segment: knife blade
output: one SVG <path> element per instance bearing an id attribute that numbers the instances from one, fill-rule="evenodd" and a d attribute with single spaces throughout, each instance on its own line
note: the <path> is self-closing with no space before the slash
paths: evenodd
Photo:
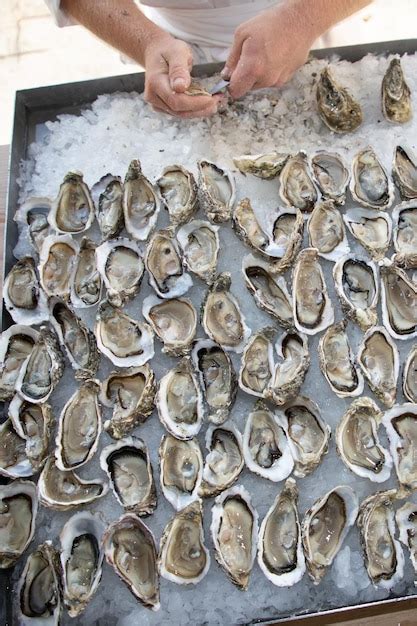
<path id="1" fill-rule="evenodd" d="M 209 93 L 212 95 L 214 95 L 225 91 L 229 85 L 230 81 L 222 79 L 212 87 L 208 89 Z"/>

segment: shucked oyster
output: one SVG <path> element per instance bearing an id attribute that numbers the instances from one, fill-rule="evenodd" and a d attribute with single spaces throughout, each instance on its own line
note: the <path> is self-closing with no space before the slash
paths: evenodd
<path id="1" fill-rule="evenodd" d="M 180 296 L 187 292 L 192 285 L 192 278 L 184 271 L 178 245 L 171 230 L 167 229 L 156 232 L 149 241 L 146 251 L 145 260 L 145 265 L 149 275 L 149 283 L 154 289 L 157 295 L 161 298 L 172 298 Z"/>
<path id="2" fill-rule="evenodd" d="M 386 171 L 382 165 L 374 151 L 371 147 L 367 147 L 356 155 L 353 161 L 350 188 L 353 198 L 366 208 L 381 209 L 386 209 L 390 207 L 394 198 L 394 191 L 392 182 Z"/>
<path id="3" fill-rule="evenodd" d="M 196 438 L 182 441 L 168 434 L 163 436 L 159 450 L 160 466 L 160 479 L 162 492 L 166 498 L 173 506 L 176 510 L 180 510 L 192 502 L 198 499 L 198 494 L 202 478 L 203 466 L 203 460 L 199 444 Z"/>
<path id="4" fill-rule="evenodd" d="M 390 449 L 399 482 L 406 492 L 417 489 L 417 405 L 412 403 L 403 403 L 405 404 L 395 406 L 391 409 L 385 412 L 382 422 L 386 429 L 390 445 Z"/>
<path id="5" fill-rule="evenodd" d="M 329 327 L 321 338 L 318 347 L 319 361 L 321 370 L 333 391 L 340 397 L 353 396 L 357 396 L 362 393 L 364 384 L 363 377 L 357 368 L 350 348 L 346 331 L 346 319 Z"/>
<path id="6" fill-rule="evenodd" d="M 328 260 L 335 261 L 351 251 L 348 243 L 341 213 L 332 200 L 327 200 L 317 204 L 311 214 L 308 221 L 308 230 L 310 246 L 317 249 L 320 256 Z"/>
<path id="7" fill-rule="evenodd" d="M 237 479 L 243 468 L 244 460 L 242 449 L 242 436 L 236 427 L 229 422 L 227 425 L 218 426 L 210 425 L 206 433 L 206 447 L 209 452 L 206 457 L 203 470 L 202 481 L 199 493 L 202 497 L 211 497 L 230 487 Z"/>
<path id="8" fill-rule="evenodd" d="M 15 323 L 29 325 L 34 324 L 38 324 L 48 319 L 48 309 L 46 296 L 39 284 L 37 275 L 35 269 L 35 263 L 31 257 L 24 257 L 14 265 L 4 280 L 3 297 L 6 308 L 12 317 Z"/>
<path id="9" fill-rule="evenodd" d="M 339 154 L 323 151 L 318 151 L 311 159 L 311 168 L 315 182 L 319 188 L 322 194 L 324 199 L 328 199 L 332 200 L 339 205 L 344 205 L 346 198 L 346 191 L 350 178 L 350 173 Z"/>
<path id="10" fill-rule="evenodd" d="M 183 259 L 184 263 L 189 270 L 208 284 L 212 283 L 216 274 L 219 245 L 218 227 L 204 220 L 195 220 L 181 227 L 177 233 L 177 238 L 183 253 Z"/>
<path id="11" fill-rule="evenodd" d="M 197 325 L 197 314 L 192 302 L 184 298 L 175 298 L 167 300 L 160 300 L 156 296 L 150 295 L 143 302 L 143 306 L 142 311 L 145 318 L 149 323 L 158 337 L 162 341 L 164 346 L 162 351 L 173 356 L 180 356 L 185 354 L 190 351 L 192 343 L 194 339 Z"/>
<path id="12" fill-rule="evenodd" d="M 120 238 L 112 240 L 108 240 L 96 248 L 96 259 L 97 267 L 107 291 L 107 298 L 110 303 L 115 306 L 121 306 L 128 300 L 134 297 L 139 290 L 144 272 L 144 266 L 141 251 L 137 243 L 127 238 Z"/>
<path id="13" fill-rule="evenodd" d="M 311 212 L 313 209 L 318 198 L 318 194 L 316 188 L 312 179 L 308 164 L 307 155 L 302 151 L 288 159 L 280 175 L 280 196 L 287 206 L 297 208 L 302 211 Z"/>
<path id="14" fill-rule="evenodd" d="M 417 547 L 416 543 L 417 531 L 417 507 L 413 502 L 408 502 L 399 509 L 397 511 L 395 517 L 399 531 L 399 539 L 403 545 L 407 547 L 409 551 L 410 557 L 414 570 L 415 574 L 417 574 Z M 414 583 L 416 586 L 416 581 Z"/>
<path id="15" fill-rule="evenodd" d="M 274 369 L 273 351 L 272 340 L 275 334 L 275 328 L 265 328 L 251 336 L 242 354 L 241 365 L 239 376 L 239 385 L 244 392 L 259 397 L 264 397 L 264 393 L 266 389 L 270 384 Z"/>
<path id="16" fill-rule="evenodd" d="M 219 223 L 224 222 L 230 219 L 235 198 L 235 183 L 232 175 L 215 164 L 206 160 L 202 160 L 197 162 L 199 174 L 198 185 L 199 198 L 200 204 L 210 221 L 214 223 Z"/>
<path id="17" fill-rule="evenodd" d="M 286 480 L 283 490 L 276 497 L 271 507 L 268 511 L 260 527 L 258 545 L 258 563 L 265 576 L 275 585 L 281 587 L 288 587 L 294 585 L 303 577 L 306 567 L 301 538 L 301 531 L 297 507 L 298 495 L 298 489 L 294 479 L 290 478 Z"/>
<path id="18" fill-rule="evenodd" d="M 347 90 L 337 84 L 330 72 L 329 68 L 325 67 L 321 73 L 317 86 L 316 98 L 320 117 L 330 130 L 339 133 L 353 132 L 362 124 L 363 118 L 362 110 L 358 102 L 356 102 Z"/>
<path id="19" fill-rule="evenodd" d="M 53 229 L 60 233 L 78 234 L 89 229 L 95 218 L 94 207 L 89 188 L 83 180 L 83 175 L 78 171 L 70 171 L 64 178 L 59 191 L 58 196 L 52 205 L 51 210 L 48 215 L 48 220 Z"/>
<path id="20" fill-rule="evenodd" d="M 47 296 L 56 296 L 66 300 L 69 299 L 75 264 L 79 250 L 79 244 L 69 235 L 58 236 L 52 235 L 45 238 L 40 254 L 39 272 L 41 285 Z"/>
<path id="21" fill-rule="evenodd" d="M 25 442 L 22 451 L 24 453 L 23 462 L 19 469 L 23 470 L 25 466 L 32 470 L 32 474 L 38 472 L 44 464 L 48 455 L 48 449 L 50 441 L 51 427 L 52 429 L 54 419 L 50 405 L 46 403 L 38 404 L 34 404 L 21 399 L 17 393 L 10 403 L 8 412 L 14 427 L 16 434 Z M 20 448 L 20 441 L 17 446 Z M 14 469 L 18 470 L 19 465 Z"/>
<path id="22" fill-rule="evenodd" d="M 104 241 L 118 235 L 122 228 L 124 219 L 122 202 L 123 196 L 123 186 L 120 177 L 107 174 L 92 187 L 91 193 L 95 204 L 97 221 Z"/>
<path id="23" fill-rule="evenodd" d="M 102 287 L 102 280 L 97 268 L 96 257 L 96 243 L 86 237 L 81 240 L 79 252 L 75 265 L 71 288 L 71 301 L 74 307 L 79 308 L 84 308 L 96 305 L 100 299 Z"/>
<path id="24" fill-rule="evenodd" d="M 304 380 L 305 376 L 310 364 L 310 357 L 307 336 L 290 331 L 281 335 L 276 344 L 275 348 L 278 355 L 283 361 L 276 364 L 275 369 L 270 385 L 265 391 L 264 395 L 278 405 L 282 405 L 296 396 Z"/>
<path id="25" fill-rule="evenodd" d="M 376 308 L 379 294 L 379 282 L 376 265 L 372 262 L 363 257 L 353 254 L 344 256 L 336 263 L 333 269 L 333 275 L 336 291 L 340 301 L 343 313 L 351 320 L 359 325 L 362 330 L 366 330 L 377 323 L 377 318 Z"/>
<path id="26" fill-rule="evenodd" d="M 357 360 L 370 387 L 381 402 L 390 407 L 394 404 L 396 397 L 397 380 L 399 371 L 399 357 L 398 350 L 395 344 L 384 327 L 376 326 L 367 331 L 364 336 L 358 351 Z"/>
<path id="27" fill-rule="evenodd" d="M 417 199 L 417 161 L 415 156 L 408 147 L 407 149 L 401 146 L 397 146 L 395 151 L 392 172 L 393 179 L 400 193 L 402 200 Z"/>
<path id="28" fill-rule="evenodd" d="M 16 324 L 11 326 L 1 334 L 0 339 L 0 401 L 4 401 L 10 399 L 15 392 L 15 385 L 21 368 L 32 351 L 38 336 L 38 332 L 29 326 L 19 325 Z"/>
<path id="29" fill-rule="evenodd" d="M 367 209 L 357 208 L 348 210 L 343 216 L 343 219 L 350 232 L 365 249 L 375 261 L 383 258 L 390 245 L 392 228 L 391 217 L 385 212 L 380 211 L 376 213 Z"/>
<path id="30" fill-rule="evenodd" d="M 410 89 L 405 79 L 399 58 L 393 58 L 390 63 L 382 81 L 381 96 L 382 94 L 382 110 L 385 117 L 389 122 L 398 123 L 405 123 L 411 120 L 412 116 L 412 111 L 411 94 Z"/>
<path id="31" fill-rule="evenodd" d="M 193 174 L 180 165 L 173 165 L 164 168 L 161 176 L 156 183 L 169 214 L 171 223 L 175 226 L 181 225 L 190 220 L 197 209 L 197 186 Z"/>
<path id="32" fill-rule="evenodd" d="M 160 207 L 160 200 L 153 186 L 147 178 L 143 175 L 140 162 L 135 159 L 130 164 L 125 178 L 123 190 L 123 208 L 125 227 L 130 236 L 138 240 L 143 241 L 147 240 L 150 234 L 155 227 Z"/>
<path id="33" fill-rule="evenodd" d="M 393 338 L 402 340 L 417 337 L 417 286 L 413 281 L 409 279 L 406 273 L 390 261 L 387 258 L 380 262 L 381 281 L 382 307 L 382 316 L 383 322 L 388 331 Z"/>
<path id="34" fill-rule="evenodd" d="M 225 491 L 216 498 L 212 511 L 211 535 L 214 545 L 216 559 L 233 583 L 242 590 L 247 590 L 250 574 L 256 554 L 258 535 L 258 515 L 251 502 L 250 495 L 243 486 L 236 486 Z"/>
<path id="35" fill-rule="evenodd" d="M 394 246 L 396 253 L 393 259 L 396 264 L 406 268 L 417 269 L 417 200 L 405 202 L 395 207 L 393 211 L 394 232 L 393 239 Z"/>
<path id="36" fill-rule="evenodd" d="M 26 440 L 18 434 L 10 417 L 0 424 L 0 475 L 10 478 L 24 478 L 32 476 L 38 469 L 33 466 L 26 454 Z"/>
<path id="37" fill-rule="evenodd" d="M 53 232 L 48 221 L 48 215 L 51 209 L 52 201 L 50 198 L 42 197 L 32 197 L 25 201 L 16 211 L 13 219 L 24 229 L 27 229 L 29 238 L 38 255 L 41 249 L 44 239 Z M 19 258 L 14 250 L 14 256 Z"/>
<path id="38" fill-rule="evenodd" d="M 410 402 L 417 403 L 417 343 L 412 347 L 404 365 L 403 374 L 403 392 L 406 397 Z"/>
<path id="39" fill-rule="evenodd" d="M 36 485 L 30 481 L 16 480 L 9 484 L 0 486 L 0 569 L 8 568 L 14 565 L 16 561 L 20 558 L 32 539 L 35 531 L 35 523 L 38 507 L 38 500 L 37 496 Z"/>
<path id="40" fill-rule="evenodd" d="M 269 180 L 275 178 L 281 171 L 289 157 L 289 154 L 274 151 L 265 154 L 247 155 L 243 155 L 233 158 L 234 164 L 242 174 L 246 175 L 248 173 L 263 179 Z"/>

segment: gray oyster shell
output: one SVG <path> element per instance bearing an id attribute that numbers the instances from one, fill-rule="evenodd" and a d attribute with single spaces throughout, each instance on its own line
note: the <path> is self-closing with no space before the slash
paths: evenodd
<path id="1" fill-rule="evenodd" d="M 111 304 L 118 307 L 122 306 L 129 300 L 133 298 L 139 291 L 144 272 L 144 264 L 142 258 L 142 253 L 137 242 L 129 239 L 120 237 L 120 238 L 108 240 L 104 242 L 96 248 L 96 261 L 97 269 L 100 274 L 107 291 L 106 297 Z"/>
<path id="2" fill-rule="evenodd" d="M 280 176 L 280 196 L 287 206 L 296 208 L 302 211 L 308 212 L 312 211 L 318 198 L 318 193 L 312 178 L 306 153 L 301 150 L 299 153 L 289 158 L 282 170 Z"/>
<path id="3" fill-rule="evenodd" d="M 5 401 L 11 398 L 15 391 L 15 386 L 21 368 L 32 351 L 38 337 L 38 332 L 29 326 L 15 324 L 11 326 L 0 335 L 0 401 Z"/>
<path id="4" fill-rule="evenodd" d="M 122 199 L 125 228 L 130 236 L 140 241 L 146 241 L 156 225 L 157 220 L 161 205 L 159 197 L 154 187 L 142 172 L 139 160 L 135 159 L 130 164 L 124 182 Z"/>
<path id="5" fill-rule="evenodd" d="M 343 219 L 350 232 L 355 238 L 366 250 L 373 260 L 378 261 L 384 257 L 391 243 L 392 225 L 391 217 L 386 212 L 380 211 L 376 212 L 368 209 L 360 208 L 349 209 L 343 216 Z"/>
<path id="6" fill-rule="evenodd" d="M 67 173 L 64 178 L 59 190 L 57 198 L 53 201 L 51 209 L 48 215 L 48 220 L 52 228 L 59 233 L 68 234 L 78 234 L 84 232 L 90 228 L 95 218 L 94 204 L 88 187 L 84 181 L 82 173 L 76 170 Z"/>
<path id="7" fill-rule="evenodd" d="M 362 110 L 358 102 L 356 102 L 347 89 L 338 85 L 327 66 L 321 73 L 317 85 L 316 96 L 319 114 L 322 120 L 329 129 L 337 133 L 344 133 L 353 132 L 362 124 L 363 120 Z"/>
<path id="8" fill-rule="evenodd" d="M 317 152 L 312 156 L 310 165 L 314 180 L 324 199 L 328 199 L 332 200 L 339 205 L 344 205 L 346 198 L 346 192 L 350 179 L 350 172 L 339 154 L 322 150 Z"/>
<path id="9" fill-rule="evenodd" d="M 33 482 L 21 480 L 16 480 L 11 483 L 0 486 L 0 569 L 8 568 L 12 566 L 17 562 L 32 540 L 35 530 L 35 524 L 38 508 L 38 500 L 36 486 Z"/>
<path id="10" fill-rule="evenodd" d="M 394 199 L 394 187 L 390 177 L 381 163 L 372 147 L 368 146 L 357 154 L 353 159 L 352 168 L 352 175 L 350 185 L 351 193 L 354 199 L 366 208 L 383 210 L 390 207 Z"/>
<path id="11" fill-rule="evenodd" d="M 413 116 L 412 109 L 411 94 L 410 89 L 405 79 L 399 58 L 393 58 L 390 63 L 383 78 L 381 90 L 382 104 L 382 110 L 387 121 L 398 124 L 403 124 L 409 122 Z"/>
<path id="12" fill-rule="evenodd" d="M 417 200 L 402 203 L 396 206 L 392 213 L 394 226 L 393 237 L 394 248 L 396 252 L 393 259 L 396 264 L 407 269 L 417 269 Z"/>
<path id="13" fill-rule="evenodd" d="M 169 214 L 171 223 L 176 227 L 189 221 L 197 210 L 198 206 L 197 187 L 193 174 L 180 165 L 173 165 L 165 167 L 160 178 L 156 182 L 162 199 Z"/>
<path id="14" fill-rule="evenodd" d="M 354 254 L 350 254 L 343 257 L 336 262 L 333 269 L 333 275 L 336 291 L 341 304 L 343 313 L 351 320 L 359 325 L 361 329 L 365 331 L 377 323 L 377 314 L 376 309 L 379 296 L 379 280 L 377 266 L 371 261 L 364 257 Z"/>
<path id="15" fill-rule="evenodd" d="M 397 146 L 395 150 L 392 171 L 392 176 L 403 200 L 417 199 L 417 162 L 415 154 L 408 148 L 404 148 L 403 146 Z"/>
<path id="16" fill-rule="evenodd" d="M 47 299 L 45 294 L 39 283 L 34 260 L 30 257 L 24 257 L 15 263 L 5 278 L 3 290 L 3 297 L 6 308 L 16 324 L 35 325 L 48 320 L 48 308 Z"/>
<path id="17" fill-rule="evenodd" d="M 246 175 L 248 173 L 265 180 L 269 180 L 275 178 L 281 171 L 290 155 L 286 153 L 280 153 L 273 151 L 269 153 L 252 155 L 242 155 L 233 159 L 234 164 L 242 174 Z"/>
<path id="18" fill-rule="evenodd" d="M 198 186 L 199 202 L 211 223 L 221 223 L 227 221 L 231 218 L 233 206 L 235 198 L 235 182 L 232 174 L 221 168 L 212 162 L 206 160 L 202 160 L 197 163 L 199 175 L 198 180 Z"/>
<path id="19" fill-rule="evenodd" d="M 371 328 L 365 333 L 358 351 L 357 360 L 367 381 L 369 386 L 381 402 L 388 407 L 392 407 L 396 398 L 396 392 L 399 369 L 399 353 L 396 345 L 389 335 L 385 327 L 380 326 L 376 326 Z"/>
<path id="20" fill-rule="evenodd" d="M 96 243 L 85 237 L 81 241 L 78 255 L 75 264 L 71 287 L 71 301 L 74 307 L 79 308 L 86 308 L 96 305 L 100 300 L 102 288 L 102 280 L 97 268 L 96 257 Z"/>
<path id="21" fill-rule="evenodd" d="M 95 204 L 97 220 L 103 241 L 117 236 L 123 228 L 124 221 L 123 208 L 123 185 L 120 177 L 106 174 L 92 187 L 91 192 Z"/>

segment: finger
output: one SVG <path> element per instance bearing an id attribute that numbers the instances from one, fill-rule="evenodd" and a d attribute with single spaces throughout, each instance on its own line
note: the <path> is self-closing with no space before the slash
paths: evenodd
<path id="1" fill-rule="evenodd" d="M 186 46 L 176 46 L 168 53 L 165 56 L 168 66 L 168 73 L 170 86 L 172 90 L 178 93 L 183 93 L 189 86 L 191 82 L 191 78 L 190 71 L 192 67 L 192 55 L 190 49 Z"/>
<path id="2" fill-rule="evenodd" d="M 221 73 L 222 78 L 226 80 L 230 79 L 239 61 L 241 54 L 244 39 L 237 34 L 235 34 L 232 47 L 229 54 L 225 65 Z"/>
<path id="3" fill-rule="evenodd" d="M 247 44 L 248 40 L 246 40 L 242 48 L 242 53 L 238 64 L 235 70 L 232 74 L 228 90 L 233 99 L 237 99 L 241 97 L 251 90 L 258 81 L 257 64 L 255 58 L 247 52 L 248 45 Z"/>
<path id="4" fill-rule="evenodd" d="M 191 96 L 179 93 L 176 93 L 171 90 L 168 76 L 165 74 L 160 74 L 153 78 L 152 83 L 152 92 L 156 94 L 164 103 L 169 109 L 176 113 L 191 111 L 196 112 L 212 105 L 218 101 L 214 97 L 209 95 L 205 96 Z"/>

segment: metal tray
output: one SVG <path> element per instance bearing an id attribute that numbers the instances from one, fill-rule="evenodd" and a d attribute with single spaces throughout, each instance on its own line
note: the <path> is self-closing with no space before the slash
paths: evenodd
<path id="1" fill-rule="evenodd" d="M 81 109 L 87 108 L 101 93 L 144 91 L 144 73 L 132 74 L 18 91 L 16 93 L 14 123 L 9 168 L 9 177 L 5 226 L 3 275 L 7 274 L 14 262 L 13 251 L 17 236 L 17 230 L 13 218 L 18 201 L 18 186 L 17 182 L 21 160 L 26 158 L 28 148 L 31 142 L 41 137 L 44 131 L 44 122 L 53 120 L 62 113 L 78 114 Z M 417 609 L 417 593 L 409 596 L 349 606 L 327 611 L 307 612 L 303 615 L 277 619 L 258 620 L 250 623 L 269 624 L 302 623 L 311 626 L 321 626 L 358 617 L 365 618 L 374 615 L 408 609 Z M 417 51 L 417 39 L 324 49 L 315 51 L 311 54 L 316 58 L 328 58 L 335 56 L 353 62 L 359 60 L 368 53 L 381 54 L 397 54 L 413 53 Z M 13 625 L 13 608 L 10 570 L 0 570 L 0 625 L 9 626 Z M 220 70 L 223 64 L 216 64 L 197 65 L 193 70 L 193 76 L 198 77 L 209 76 Z M 2 329 L 6 328 L 13 322 L 4 308 L 2 314 Z M 5 482 L 0 476 L 0 483 Z"/>

